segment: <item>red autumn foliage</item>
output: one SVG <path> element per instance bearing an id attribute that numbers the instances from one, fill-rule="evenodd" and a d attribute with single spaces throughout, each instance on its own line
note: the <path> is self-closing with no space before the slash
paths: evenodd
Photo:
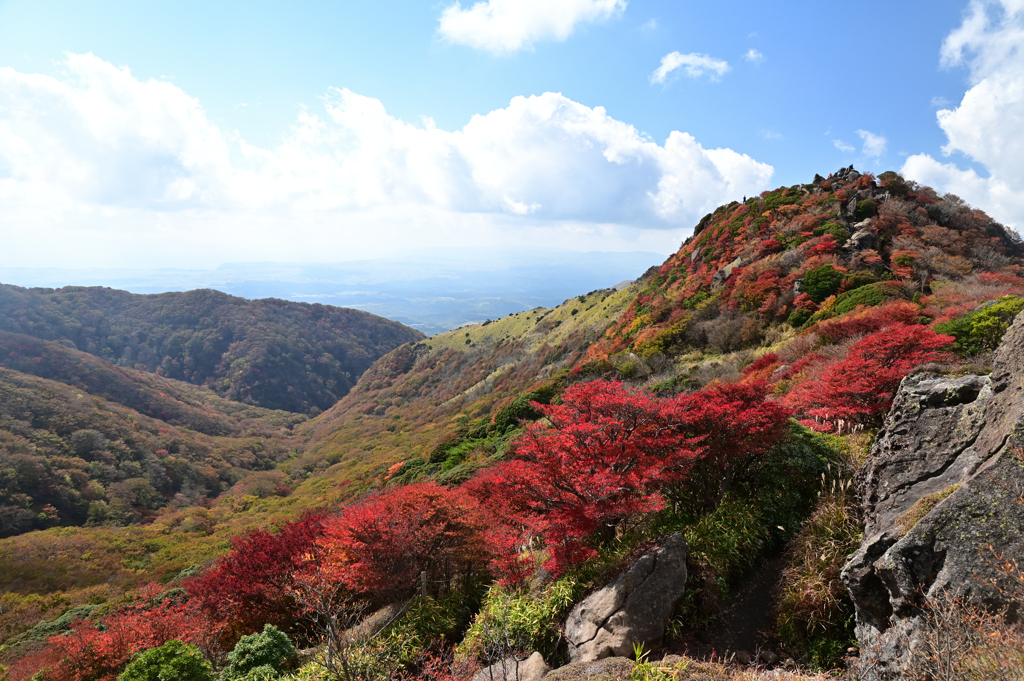
<path id="1" fill-rule="evenodd" d="M 830 255 L 836 251 L 837 245 L 832 235 L 826 235 L 817 243 L 807 249 L 806 254 L 808 258 L 818 255 Z"/>
<path id="2" fill-rule="evenodd" d="M 762 241 L 757 245 L 756 250 L 757 255 L 760 257 L 780 252 L 784 250 L 784 245 L 773 236 Z"/>
<path id="3" fill-rule="evenodd" d="M 296 522 L 285 523 L 275 532 L 257 530 L 233 540 L 231 552 L 219 559 L 214 567 L 186 585 L 188 593 L 216 620 L 229 622 L 242 634 L 258 630 L 265 622 L 284 627 L 295 619 L 298 608 L 288 590 L 292 574 L 302 565 L 307 553 L 313 548 L 317 539 L 323 534 L 324 516 L 315 514 L 307 516 Z"/>
<path id="4" fill-rule="evenodd" d="M 720 494 L 722 486 L 783 433 L 787 412 L 782 406 L 765 401 L 767 387 L 763 381 L 740 385 L 719 386 L 688 395 L 664 399 L 618 382 L 595 381 L 567 388 L 561 405 L 534 405 L 549 422 L 531 424 L 519 443 L 517 458 L 482 473 L 468 485 L 490 510 L 493 525 L 488 534 L 496 559 L 493 567 L 509 581 L 520 579 L 532 566 L 522 562 L 519 549 L 539 537 L 549 556 L 543 567 L 555 575 L 595 554 L 591 540 L 610 537 L 621 522 L 664 506 L 664 497 L 694 496 L 703 501 Z M 698 467 L 714 468 L 714 480 L 699 480 L 691 474 Z"/>
<path id="5" fill-rule="evenodd" d="M 780 356 L 776 353 L 770 352 L 764 354 L 744 369 L 742 373 L 746 377 L 757 376 L 763 373 L 767 369 L 772 368 L 782 363 Z"/>
<path id="6" fill-rule="evenodd" d="M 807 293 L 800 293 L 793 302 L 795 308 L 812 312 L 818 311 L 819 305 L 813 301 Z"/>
<path id="7" fill-rule="evenodd" d="M 767 399 L 770 386 L 763 380 L 750 380 L 742 383 L 711 386 L 700 391 L 677 398 L 687 420 L 687 433 L 701 436 L 702 453 L 691 470 L 685 485 L 668 486 L 665 491 L 675 503 L 708 510 L 716 506 L 729 486 L 736 480 L 745 479 L 753 464 L 784 436 L 791 411 L 781 404 Z"/>
<path id="8" fill-rule="evenodd" d="M 835 342 L 858 335 L 872 333 L 894 324 L 914 325 L 923 312 L 916 304 L 904 301 L 900 301 L 876 307 L 862 308 L 834 320 L 828 320 L 819 324 L 815 329 L 819 335 L 831 341 Z"/>
<path id="9" fill-rule="evenodd" d="M 208 653 L 217 645 L 219 626 L 180 596 L 162 593 L 163 587 L 157 584 L 150 584 L 139 591 L 133 599 L 105 618 L 101 630 L 88 621 L 79 622 L 69 634 L 50 637 L 47 649 L 21 659 L 8 671 L 12 681 L 34 678 L 44 681 L 114 681 L 135 653 L 175 639 L 195 644 Z"/>
<path id="10" fill-rule="evenodd" d="M 322 557 L 320 563 L 326 572 L 352 592 L 386 600 L 418 589 L 421 571 L 426 571 L 430 582 L 448 581 L 480 564 L 485 556 L 483 541 L 484 520 L 477 502 L 463 489 L 447 489 L 431 482 L 392 488 L 345 509 L 325 522 L 324 535 L 318 544 Z"/>
<path id="11" fill-rule="evenodd" d="M 928 327 L 898 323 L 870 335 L 853 345 L 845 357 L 825 366 L 817 379 L 805 380 L 786 396 L 786 403 L 804 416 L 806 425 L 820 431 L 832 431 L 838 427 L 838 421 L 877 425 L 890 405 L 901 380 L 918 364 L 946 359 L 942 350 L 949 347 L 955 339 L 951 336 L 937 334 Z"/>

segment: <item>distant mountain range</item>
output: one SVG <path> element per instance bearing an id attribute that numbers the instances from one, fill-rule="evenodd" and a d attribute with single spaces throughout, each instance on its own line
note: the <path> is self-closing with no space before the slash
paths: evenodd
<path id="1" fill-rule="evenodd" d="M 229 263 L 212 270 L 42 269 L 0 267 L 0 280 L 26 286 L 57 288 L 70 285 L 111 287 L 144 294 L 209 288 L 250 299 L 269 298 L 333 305 L 363 310 L 404 323 L 429 335 L 538 307 L 551 307 L 579 293 L 612 286 L 624 280 L 629 280 L 665 259 L 663 255 L 645 252 L 609 253 L 548 250 L 540 247 L 533 250 L 494 252 L 468 249 L 370 260 L 330 263 Z"/>

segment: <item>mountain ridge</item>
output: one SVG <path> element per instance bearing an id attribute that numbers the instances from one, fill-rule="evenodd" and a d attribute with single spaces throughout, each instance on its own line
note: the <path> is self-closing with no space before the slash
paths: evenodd
<path id="1" fill-rule="evenodd" d="M 378 357 L 399 344 L 424 337 L 420 332 L 363 311 L 270 299 L 251 301 L 208 289 L 177 293 L 140 295 L 98 287 L 66 287 L 62 289 L 28 289 L 0 284 L 0 330 L 63 343 L 111 362 L 214 388 L 217 393 L 234 401 L 297 412 L 328 408 L 354 384 L 359 375 Z"/>

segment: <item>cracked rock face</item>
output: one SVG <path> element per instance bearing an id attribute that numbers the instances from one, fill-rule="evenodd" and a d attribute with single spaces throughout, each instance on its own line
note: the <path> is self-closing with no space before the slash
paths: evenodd
<path id="1" fill-rule="evenodd" d="M 613 582 L 577 604 L 570 613 L 565 626 L 565 634 L 569 644 L 569 654 L 572 662 L 589 662 L 613 656 L 626 656 L 632 654 L 634 644 L 643 643 L 648 650 L 661 644 L 667 623 L 683 595 L 687 576 L 686 566 L 687 548 L 685 540 L 681 534 L 677 533 L 667 537 L 660 547 L 643 556 Z"/>
<path id="2" fill-rule="evenodd" d="M 939 377 L 918 375 L 905 379 L 865 466 L 856 474 L 865 522 L 864 539 L 841 573 L 856 606 L 856 635 L 862 647 L 872 647 L 881 663 L 898 667 L 904 656 L 903 641 L 913 640 L 923 598 L 946 592 L 959 593 L 975 602 L 997 606 L 995 592 L 984 583 L 994 576 L 991 548 L 1009 558 L 1024 559 L 1024 449 L 1024 314 L 1014 322 L 994 356 L 992 376 Z"/>

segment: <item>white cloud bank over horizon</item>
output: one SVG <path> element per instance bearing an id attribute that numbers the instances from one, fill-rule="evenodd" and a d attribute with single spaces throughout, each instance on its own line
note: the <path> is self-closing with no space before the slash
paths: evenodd
<path id="1" fill-rule="evenodd" d="M 428 120 L 418 126 L 390 117 L 381 101 L 332 87 L 322 99 L 322 110 L 304 110 L 276 148 L 257 148 L 211 122 L 199 102 L 171 83 L 137 79 L 127 70 L 88 54 L 68 56 L 60 78 L 0 68 L 0 228 L 4 241 L 0 265 L 96 265 L 204 266 L 239 260 L 335 260 L 377 256 L 399 248 L 454 245 L 499 246 L 542 243 L 577 250 L 674 250 L 700 216 L 724 202 L 767 189 L 774 169 L 732 149 L 706 149 L 688 133 L 675 131 L 660 145 L 598 107 L 591 108 L 556 93 L 514 98 L 507 107 L 474 116 L 461 130 L 443 131 Z"/>
<path id="2" fill-rule="evenodd" d="M 972 0 L 961 26 L 948 35 L 941 50 L 941 62 L 944 67 L 968 67 L 970 74 L 970 87 L 957 108 L 937 111 L 937 121 L 948 138 L 942 153 L 948 157 L 958 153 L 987 169 L 988 177 L 984 177 L 973 168 L 963 168 L 956 162 L 942 162 L 927 154 L 909 156 L 901 172 L 907 177 L 940 190 L 952 192 L 989 213 L 994 218 L 1018 230 L 1024 230 L 1024 0 Z"/>
<path id="3" fill-rule="evenodd" d="M 445 8 L 439 21 L 438 34 L 449 43 L 462 45 L 500 55 L 510 54 L 523 49 L 532 49 L 535 42 L 544 40 L 564 41 L 572 34 L 578 25 L 607 20 L 620 16 L 626 9 L 627 0 L 488 0 L 475 3 L 465 10 L 458 1 Z"/>

